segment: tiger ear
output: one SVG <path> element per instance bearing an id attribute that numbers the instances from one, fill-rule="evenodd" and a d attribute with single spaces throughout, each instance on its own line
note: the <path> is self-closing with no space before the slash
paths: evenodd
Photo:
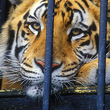
<path id="1" fill-rule="evenodd" d="M 9 0 L 11 4 L 16 5 L 20 5 L 18 4 L 22 3 L 22 0 Z"/>

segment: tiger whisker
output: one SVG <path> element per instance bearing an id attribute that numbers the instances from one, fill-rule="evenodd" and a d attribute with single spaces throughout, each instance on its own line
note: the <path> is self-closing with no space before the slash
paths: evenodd
<path id="1" fill-rule="evenodd" d="M 10 83 L 9 87 L 10 87 L 16 83 L 20 81 L 15 81 L 11 83 Z M 20 85 L 19 84 L 19 86 L 20 86 Z"/>
<path id="2" fill-rule="evenodd" d="M 57 94 L 55 92 L 54 95 L 56 99 L 57 101 L 58 99 Z"/>
<path id="3" fill-rule="evenodd" d="M 62 96 L 58 93 L 57 93 L 61 100 L 62 99 L 63 100 Z"/>
<path id="4" fill-rule="evenodd" d="M 71 84 L 73 83 L 70 83 L 70 81 L 65 82 L 71 87 L 73 86 Z"/>
<path id="5" fill-rule="evenodd" d="M 18 80 L 12 80 L 14 81 L 11 80 L 6 82 L 5 84 L 10 84 L 10 86 L 8 87 L 10 87 L 14 84 L 21 81 L 21 79 L 16 79 Z"/>
<path id="6" fill-rule="evenodd" d="M 69 86 L 66 85 L 66 83 L 63 83 L 66 88 L 67 90 Z"/>
<path id="7" fill-rule="evenodd" d="M 59 93 L 54 93 L 55 99 L 56 102 L 60 101 L 60 103 L 62 99 L 63 101 L 63 99 Z"/>
<path id="8" fill-rule="evenodd" d="M 83 81 L 85 83 L 88 81 L 86 80 L 85 79 L 81 77 L 76 77 L 79 79 L 76 81 Z M 94 83 L 89 81 L 90 84 L 96 86 L 96 84 L 94 84 Z M 86 86 L 88 85 L 84 85 L 84 87 Z"/>
<path id="9" fill-rule="evenodd" d="M 4 77 L 5 78 L 14 77 L 18 77 L 18 75 L 3 75 L 2 78 Z"/>
<path id="10" fill-rule="evenodd" d="M 85 85 L 79 81 L 75 79 L 71 79 L 73 80 L 69 80 L 72 81 L 73 81 L 78 83 L 85 87 Z"/>
<path id="11" fill-rule="evenodd" d="M 23 82 L 22 80 L 21 85 L 26 81 L 28 80 L 23 79 Z"/>
<path id="12" fill-rule="evenodd" d="M 21 62 L 20 61 L 8 58 L 4 58 L 4 63 L 8 63 L 6 64 L 11 63 L 16 63 L 20 64 Z"/>
<path id="13" fill-rule="evenodd" d="M 23 81 L 21 80 L 22 78 L 21 77 L 17 77 L 13 79 L 11 79 L 4 84 L 7 84 L 11 82 L 16 81 L 18 82 L 19 81 Z"/>
<path id="14" fill-rule="evenodd" d="M 107 49 L 110 45 L 110 42 L 106 47 Z"/>
<path id="15" fill-rule="evenodd" d="M 5 74 L 7 73 L 4 74 L 3 72 L 2 76 L 5 77 L 13 77 L 11 76 L 16 77 L 21 75 L 14 73 L 10 74 L 12 73 L 9 73 Z"/>
<path id="16" fill-rule="evenodd" d="M 74 86 L 70 86 L 72 87 L 76 86 L 74 84 L 74 82 L 73 84 L 70 80 L 69 83 Z"/>
<path id="17" fill-rule="evenodd" d="M 31 83 L 31 81 L 27 80 L 23 79 L 25 80 L 20 84 L 24 84 L 22 85 L 26 86 L 24 85 L 29 86 Z"/>

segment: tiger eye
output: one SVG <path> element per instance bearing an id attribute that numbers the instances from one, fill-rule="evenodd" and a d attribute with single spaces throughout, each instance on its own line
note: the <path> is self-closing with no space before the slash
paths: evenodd
<path id="1" fill-rule="evenodd" d="M 40 24 L 38 23 L 33 23 L 33 28 L 37 30 L 40 28 Z"/>
<path id="2" fill-rule="evenodd" d="M 80 34 L 80 29 L 73 29 L 72 32 L 73 35 L 77 35 Z"/>

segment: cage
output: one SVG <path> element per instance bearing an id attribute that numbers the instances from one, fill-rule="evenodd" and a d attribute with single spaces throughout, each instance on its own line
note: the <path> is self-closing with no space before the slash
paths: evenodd
<path id="1" fill-rule="evenodd" d="M 50 105 L 50 109 L 55 110 L 96 110 L 103 110 L 105 107 L 105 110 L 109 110 L 110 108 L 109 99 L 110 101 L 110 87 L 109 85 L 105 87 L 104 80 L 105 78 L 104 73 L 105 67 L 104 69 L 105 62 L 104 57 L 105 59 L 105 45 L 106 37 L 105 39 L 106 33 L 106 26 L 107 19 L 106 15 L 107 9 L 107 0 L 101 0 L 101 13 L 100 24 L 101 32 L 100 30 L 99 51 L 99 65 L 99 72 L 98 89 L 95 87 L 83 87 L 79 86 L 67 88 L 65 90 L 61 91 L 59 91 L 59 93 L 61 96 L 62 97 L 61 102 L 57 103 L 57 105 L 55 104 L 55 100 L 51 100 L 53 99 L 53 97 L 52 95 L 50 99 L 49 92 L 50 86 L 48 83 L 49 83 L 51 78 L 49 76 L 51 68 L 51 62 L 51 57 L 49 57 L 50 59 L 46 58 L 47 59 L 47 67 L 45 68 L 49 67 L 46 74 L 48 79 L 46 79 L 46 83 L 48 80 L 48 82 L 45 86 L 45 89 L 44 89 L 46 92 L 44 93 L 46 97 L 44 97 L 43 104 L 43 110 L 48 110 Z M 36 101 L 32 101 L 30 98 L 26 97 L 26 95 L 22 93 L 22 90 L 13 89 L 9 90 L 3 89 L 5 90 L 0 90 L 0 110 L 37 110 L 39 109 L 39 105 Z M 9 10 L 9 5 L 8 1 L 4 0 L 1 0 L 0 3 L 0 28 L 5 20 L 6 20 L 7 14 L 6 15 L 8 8 Z M 53 12 L 54 0 L 48 0 L 50 4 L 48 5 L 50 5 L 48 9 L 51 12 L 49 12 L 52 16 L 48 16 L 49 26 L 53 27 L 52 23 L 54 19 L 50 19 L 54 16 L 52 14 Z M 52 38 L 48 40 L 51 42 L 49 48 L 47 45 L 47 54 L 50 56 L 51 56 L 52 53 Z M 49 33 L 50 36 L 52 36 L 52 28 L 47 28 Z M 49 43 L 50 42 L 46 43 L 49 44 Z M 47 89 L 48 87 L 48 90 L 45 90 Z M 101 31 L 104 30 L 105 30 L 105 31 Z"/>

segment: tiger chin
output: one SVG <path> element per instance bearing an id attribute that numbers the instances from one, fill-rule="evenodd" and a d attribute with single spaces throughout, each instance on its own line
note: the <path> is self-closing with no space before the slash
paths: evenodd
<path id="1" fill-rule="evenodd" d="M 53 40 L 53 51 L 52 62 L 51 85 L 51 94 L 56 94 L 59 90 L 63 90 L 65 87 L 72 86 L 79 84 L 85 86 L 97 85 L 98 55 L 98 48 L 99 30 L 100 8 L 100 0 L 55 0 L 54 11 L 54 17 Z M 0 71 L 3 76 L 2 83 L 2 89 L 8 89 L 12 88 L 23 89 L 25 90 L 27 95 L 33 98 L 38 97 L 42 97 L 43 95 L 44 76 L 45 58 L 46 29 L 47 18 L 48 0 L 9 0 L 13 5 L 11 6 L 8 19 L 2 28 L 2 32 L 0 36 Z M 110 84 L 110 59 L 106 57 L 106 84 Z M 109 48 L 110 27 L 110 10 L 108 8 L 107 31 L 107 44 Z M 109 7 L 110 9 L 110 0 L 108 2 Z M 107 57 L 110 56 L 108 52 Z M 109 49 L 106 50 L 109 52 Z"/>

